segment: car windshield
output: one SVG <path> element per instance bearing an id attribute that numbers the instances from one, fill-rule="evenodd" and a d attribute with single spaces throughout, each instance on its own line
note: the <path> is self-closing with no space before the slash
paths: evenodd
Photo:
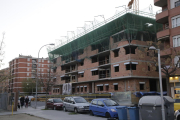
<path id="1" fill-rule="evenodd" d="M 175 99 L 175 103 L 180 103 L 180 99 Z"/>
<path id="2" fill-rule="evenodd" d="M 106 105 L 107 106 L 117 106 L 120 105 L 116 102 L 112 100 L 104 100 L 104 102 Z"/>
<path id="3" fill-rule="evenodd" d="M 63 101 L 60 99 L 54 99 L 54 101 L 53 99 L 54 103 L 61 103 Z"/>
<path id="4" fill-rule="evenodd" d="M 83 98 L 74 98 L 75 102 L 78 103 L 86 103 L 87 101 Z"/>

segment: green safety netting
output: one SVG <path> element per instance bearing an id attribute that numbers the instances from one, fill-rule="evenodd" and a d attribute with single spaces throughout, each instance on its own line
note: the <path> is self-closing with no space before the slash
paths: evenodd
<path id="1" fill-rule="evenodd" d="M 101 27 L 98 27 L 83 35 L 66 44 L 48 52 L 50 60 L 52 60 L 58 56 L 62 55 L 62 61 L 66 61 L 67 62 L 71 61 L 72 56 L 73 57 L 78 60 L 77 56 L 85 51 L 84 49 L 91 45 L 92 49 L 98 49 L 99 51 L 100 52 L 106 50 L 111 49 L 109 45 L 110 40 L 109 40 L 112 35 L 114 39 L 117 39 L 117 41 L 121 41 L 123 39 L 127 39 L 130 43 L 132 39 L 139 40 L 141 39 L 140 33 L 141 34 L 143 33 L 145 41 L 152 41 L 156 39 L 156 34 L 161 28 L 162 30 L 162 24 L 156 23 L 156 19 L 152 18 L 153 15 L 149 13 L 144 13 L 140 11 L 136 12 L 136 15 L 132 12 L 123 11 L 105 21 L 107 22 L 103 24 L 105 25 L 100 25 L 104 22 L 97 24 Z M 115 34 L 119 32 L 119 34 L 115 35 Z"/>

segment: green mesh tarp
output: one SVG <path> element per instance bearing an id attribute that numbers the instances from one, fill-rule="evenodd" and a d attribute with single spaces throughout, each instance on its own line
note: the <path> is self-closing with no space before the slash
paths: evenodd
<path id="1" fill-rule="evenodd" d="M 97 49 L 104 48 L 104 50 L 110 49 L 109 46 L 109 39 L 112 35 L 117 33 L 121 31 L 123 31 L 123 33 L 126 37 L 127 40 L 130 41 L 134 39 L 137 40 L 141 39 L 139 38 L 138 37 L 138 32 L 143 32 L 147 33 L 146 38 L 147 40 L 151 40 L 153 39 L 152 36 L 156 37 L 156 32 L 160 29 L 162 29 L 162 25 L 158 23 L 156 23 L 155 19 L 149 17 L 145 17 L 140 15 L 138 15 L 131 13 L 124 13 L 123 15 L 115 19 L 111 18 L 110 18 L 106 21 L 111 21 L 104 25 L 98 28 L 97 28 L 90 32 L 66 44 L 49 52 L 49 57 L 51 60 L 55 58 L 56 56 L 60 55 L 64 56 L 62 57 L 63 59 L 61 60 L 65 60 L 70 61 L 70 60 L 73 55 L 74 54 L 78 54 L 78 51 L 82 50 L 87 47 L 91 45 L 97 47 Z"/>

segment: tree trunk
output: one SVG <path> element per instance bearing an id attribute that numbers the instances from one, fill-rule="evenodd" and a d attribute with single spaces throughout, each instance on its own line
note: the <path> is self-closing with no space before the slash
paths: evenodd
<path id="1" fill-rule="evenodd" d="M 166 78 L 166 82 L 167 90 L 167 96 L 170 96 L 171 95 L 170 92 L 169 80 L 169 76 L 167 74 Z"/>
<path id="2" fill-rule="evenodd" d="M 47 109 L 47 93 L 46 91 L 46 95 L 45 104 L 45 109 Z"/>

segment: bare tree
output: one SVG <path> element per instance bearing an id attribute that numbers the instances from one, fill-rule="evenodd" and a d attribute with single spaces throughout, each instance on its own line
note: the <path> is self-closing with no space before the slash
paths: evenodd
<path id="1" fill-rule="evenodd" d="M 35 79 L 30 78 L 28 79 L 24 79 L 22 82 L 23 92 L 25 92 L 29 94 L 33 94 L 33 90 L 34 92 L 36 88 L 35 85 L 36 87 L 36 83 Z"/>
<path id="2" fill-rule="evenodd" d="M 46 95 L 45 106 L 45 110 L 47 107 L 47 96 L 48 92 L 50 92 L 52 88 L 55 83 L 56 75 L 52 70 L 52 66 L 50 65 L 48 69 L 43 74 L 42 71 L 39 75 L 38 83 L 39 85 L 37 86 L 43 87 L 44 92 L 45 90 Z"/>
<path id="3" fill-rule="evenodd" d="M 155 62 L 154 63 L 153 65 L 151 63 L 151 66 L 153 66 L 153 71 L 154 70 L 160 71 L 158 69 L 158 63 L 157 52 L 159 51 L 155 50 L 150 50 L 147 48 L 151 46 L 157 47 L 156 48 L 161 50 L 161 72 L 163 73 L 162 76 L 164 76 L 166 79 L 166 83 L 167 93 L 168 97 L 170 94 L 169 77 L 174 75 L 179 72 L 180 62 L 179 64 L 180 58 L 179 60 L 180 56 L 179 57 L 180 53 L 180 50 L 174 47 L 171 47 L 160 41 L 156 42 L 149 41 L 148 43 L 147 41 L 147 45 L 148 47 L 144 48 L 142 48 L 138 49 L 139 54 L 141 54 L 143 52 L 148 52 L 148 53 L 151 57 L 151 61 Z M 175 61 L 174 59 L 176 59 L 176 63 Z M 172 52 L 169 52 L 170 51 Z"/>

